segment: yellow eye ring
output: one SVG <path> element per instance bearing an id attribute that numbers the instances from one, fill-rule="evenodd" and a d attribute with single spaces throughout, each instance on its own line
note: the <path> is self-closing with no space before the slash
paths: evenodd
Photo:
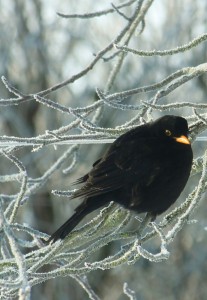
<path id="1" fill-rule="evenodd" d="M 171 136 L 172 134 L 170 130 L 166 129 L 165 132 L 166 136 Z"/>

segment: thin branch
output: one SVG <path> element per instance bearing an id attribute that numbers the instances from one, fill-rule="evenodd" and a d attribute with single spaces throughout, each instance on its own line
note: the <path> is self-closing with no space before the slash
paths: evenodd
<path id="1" fill-rule="evenodd" d="M 98 17 L 112 13 L 116 12 L 115 8 L 111 8 L 113 9 L 108 9 L 100 11 L 94 12 L 94 13 L 76 14 L 69 14 L 57 13 L 60 17 L 67 18 L 71 18 L 86 19 L 91 18 Z M 132 1 L 128 1 L 118 6 L 117 5 L 117 9 L 120 9 L 124 7 L 127 7 L 133 4 L 137 0 L 130 0 Z"/>
<path id="2" fill-rule="evenodd" d="M 199 45 L 201 43 L 206 41 L 207 39 L 207 35 L 206 33 L 199 36 L 188 43 L 184 45 L 176 47 L 176 48 L 168 50 L 162 50 L 164 51 L 159 50 L 155 50 L 149 51 L 140 50 L 132 49 L 126 46 L 123 46 L 115 45 L 115 49 L 116 48 L 123 51 L 128 53 L 128 52 L 141 56 L 164 56 L 177 54 L 190 50 L 195 47 Z"/>

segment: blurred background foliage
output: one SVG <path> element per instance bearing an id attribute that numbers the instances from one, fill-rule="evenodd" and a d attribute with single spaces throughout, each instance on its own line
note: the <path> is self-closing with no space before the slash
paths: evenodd
<path id="1" fill-rule="evenodd" d="M 65 1 L 17 0 L 0 1 L 1 16 L 0 21 L 0 51 L 1 57 L 0 74 L 5 76 L 16 87 L 24 93 L 36 93 L 68 78 L 85 68 L 99 51 L 109 43 L 117 34 L 125 21 L 117 12 L 90 19 L 67 19 L 59 17 L 56 13 L 83 13 L 97 11 L 111 7 L 111 1 L 79 1 L 75 0 Z M 126 299 L 122 291 L 123 283 L 128 282 L 130 288 L 135 291 L 138 299 L 148 300 L 155 299 L 183 300 L 206 299 L 207 263 L 206 241 L 207 215 L 206 201 L 205 196 L 202 204 L 193 216 L 199 221 L 192 225 L 184 227 L 170 246 L 171 255 L 169 260 L 157 264 L 141 259 L 134 265 L 124 266 L 106 271 L 95 271 L 89 275 L 89 282 L 101 299 Z M 207 30 L 207 1 L 181 0 L 158 0 L 153 3 L 146 16 L 144 32 L 140 35 L 139 27 L 130 44 L 131 48 L 147 50 L 159 50 L 170 49 L 186 43 Z M 72 212 L 78 201 L 69 204 L 67 198 L 56 197 L 50 193 L 54 189 L 65 190 L 70 187 L 70 183 L 89 169 L 91 165 L 103 152 L 105 146 L 91 145 L 82 145 L 79 154 L 79 163 L 68 177 L 58 170 L 42 189 L 31 198 L 19 217 L 22 223 L 28 223 L 35 228 L 51 234 Z M 132 54 L 128 55 L 110 91 L 115 92 L 156 83 L 177 70 L 184 67 L 197 65 L 207 61 L 207 47 L 205 42 L 190 51 L 172 56 L 139 57 Z M 34 101 L 30 101 L 17 106 L 0 107 L 0 134 L 23 137 L 31 137 L 67 124 L 71 121 L 68 116 L 46 107 Z M 88 74 L 77 81 L 51 94 L 50 99 L 66 106 L 77 107 L 92 103 L 97 100 L 96 87 L 104 90 L 115 59 L 107 62 L 101 61 Z M 73 278 L 60 278 L 33 288 L 32 299 L 86 299 L 87 295 Z M 66 146 L 59 146 L 57 150 L 47 149 L 32 153 L 28 148 L 17 155 L 24 163 L 30 176 L 34 178 L 41 176 L 64 150 Z M 177 101 L 184 101 L 206 103 L 207 77 L 202 76 L 187 83 L 160 101 L 160 103 L 171 103 Z M 112 127 L 132 118 L 135 113 L 107 108 L 98 124 L 104 127 Z M 13 165 L 1 157 L 1 174 L 11 174 L 15 172 Z M 117 245 L 113 242 L 99 252 L 99 259 L 108 256 L 114 252 Z M 7 185 L 1 185 L 1 193 L 14 193 L 18 190 L 16 183 Z M 195 142 L 193 147 L 195 156 L 201 154 L 206 145 L 202 142 Z M 11 97 L 4 85 L 0 83 L 1 98 Z M 192 178 L 179 201 L 186 197 L 194 182 Z M 186 116 L 188 111 L 172 111 Z M 142 94 L 142 100 L 147 99 L 151 94 Z M 136 103 L 137 97 L 133 96 L 129 103 Z M 160 116 L 156 110 L 152 116 Z M 116 5 L 124 1 L 116 1 Z M 156 251 L 156 244 L 152 245 Z"/>

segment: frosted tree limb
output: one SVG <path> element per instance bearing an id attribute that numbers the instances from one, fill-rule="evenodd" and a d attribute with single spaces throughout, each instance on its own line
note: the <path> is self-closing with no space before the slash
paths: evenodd
<path id="1" fill-rule="evenodd" d="M 148 51 L 132 49 L 128 47 L 124 46 L 114 45 L 117 49 L 121 50 L 128 53 L 128 52 L 141 56 L 161 56 L 172 55 L 184 52 L 190 50 L 194 47 L 198 46 L 201 43 L 206 41 L 207 39 L 207 35 L 206 33 L 199 36 L 188 43 L 182 46 L 179 46 L 173 49 L 160 51 L 162 50 L 156 50 Z"/>

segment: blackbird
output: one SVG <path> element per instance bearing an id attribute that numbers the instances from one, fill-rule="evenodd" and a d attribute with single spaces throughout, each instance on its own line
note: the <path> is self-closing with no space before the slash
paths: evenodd
<path id="1" fill-rule="evenodd" d="M 186 185 L 190 174 L 193 156 L 191 145 L 188 136 L 188 125 L 186 119 L 178 116 L 166 115 L 156 120 L 137 127 L 127 132 L 116 139 L 102 157 L 94 163 L 92 169 L 85 175 L 74 183 L 84 185 L 74 193 L 70 199 L 79 198 L 83 198 L 83 202 L 77 207 L 74 214 L 49 238 L 48 242 L 54 242 L 59 239 L 64 239 L 86 215 L 112 201 L 116 202 L 125 208 L 140 213 L 146 212 L 151 214 L 153 218 L 167 210 L 176 200 Z"/>

